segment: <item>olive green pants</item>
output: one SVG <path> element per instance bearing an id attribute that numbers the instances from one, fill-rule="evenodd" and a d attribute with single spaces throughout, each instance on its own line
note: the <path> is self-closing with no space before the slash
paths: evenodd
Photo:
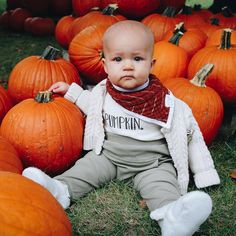
<path id="1" fill-rule="evenodd" d="M 102 154 L 98 156 L 92 151 L 88 152 L 85 156 L 77 161 L 74 166 L 62 174 L 55 177 L 57 180 L 61 181 L 67 185 L 72 199 L 79 198 L 92 190 L 101 186 L 115 179 L 123 180 L 132 178 L 134 188 L 137 190 L 145 201 L 150 211 L 154 210 L 180 198 L 180 191 L 178 186 L 176 172 L 169 154 L 165 140 L 163 139 L 155 141 L 147 142 L 136 140 L 130 138 L 112 134 L 108 134 L 104 144 L 104 148 Z"/>

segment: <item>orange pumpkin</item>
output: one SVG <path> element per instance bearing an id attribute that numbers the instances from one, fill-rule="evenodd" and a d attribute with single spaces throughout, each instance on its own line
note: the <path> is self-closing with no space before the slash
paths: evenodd
<path id="1" fill-rule="evenodd" d="M 221 28 L 219 24 L 219 19 L 214 17 L 212 18 L 210 18 L 207 22 L 202 24 L 197 27 L 204 32 L 207 36 L 208 37 L 210 37 L 213 32 Z"/>
<path id="2" fill-rule="evenodd" d="M 54 34 L 55 29 L 55 25 L 54 21 L 50 18 L 36 17 L 30 17 L 26 19 L 24 23 L 24 27 L 25 31 L 34 34 L 32 35 L 41 36 L 50 35 Z"/>
<path id="3" fill-rule="evenodd" d="M 236 54 L 236 45 L 231 44 L 231 29 L 224 29 L 222 37 L 221 42 L 219 46 L 211 46 L 205 47 L 201 49 L 194 55 L 190 61 L 188 68 L 188 77 L 192 78 L 201 67 L 206 64 L 210 63 L 214 65 L 214 68 L 212 72 L 209 76 L 206 85 L 211 87 L 215 89 L 219 94 L 224 102 L 228 103 L 232 103 L 236 102 L 236 80 L 235 76 L 236 72 L 235 62 Z"/>
<path id="4" fill-rule="evenodd" d="M 82 16 L 88 13 L 92 8 L 97 7 L 99 8 L 100 4 L 100 0 L 72 0 L 72 5 L 73 13 L 77 16 Z"/>
<path id="5" fill-rule="evenodd" d="M 29 179 L 15 173 L 5 172 L 0 172 L 0 198 L 1 220 L 0 235 L 14 235 L 35 236 L 33 235 L 42 236 L 50 236 L 54 235 L 61 236 L 72 236 L 72 231 L 70 222 L 65 212 L 54 197 L 43 187 Z"/>
<path id="6" fill-rule="evenodd" d="M 177 34 L 168 41 L 168 42 L 163 40 L 158 42 L 154 44 L 154 51 L 153 58 L 157 60 L 156 61 L 151 72 L 155 75 L 163 82 L 165 80 L 172 77 L 176 77 L 185 76 L 187 72 L 187 68 L 189 60 L 189 57 L 185 49 L 182 48 L 178 46 L 178 44 L 179 40 L 182 35 L 181 34 Z"/>
<path id="7" fill-rule="evenodd" d="M 10 95 L 16 103 L 28 98 L 33 98 L 39 91 L 46 90 L 54 83 L 58 81 L 63 81 L 69 84 L 73 82 L 80 84 L 80 78 L 77 70 L 74 65 L 59 56 L 61 51 L 50 46 L 45 49 L 45 50 L 41 56 L 30 56 L 20 61 L 13 69 L 10 74 L 8 84 L 8 90 Z"/>
<path id="8" fill-rule="evenodd" d="M 159 8 L 160 4 L 160 0 L 128 0 L 130 1 L 124 0 L 116 0 L 117 3 L 119 8 L 119 12 L 126 17 L 130 19 L 141 19 L 152 13 L 153 13 Z"/>
<path id="9" fill-rule="evenodd" d="M 166 32 L 167 32 L 170 30 L 174 30 L 177 21 L 174 16 L 175 14 L 175 8 L 171 7 L 167 7 L 162 14 L 154 13 L 149 15 L 144 18 L 141 22 L 149 27 L 152 31 L 154 35 L 155 42 L 161 41 L 163 38 Z"/>
<path id="10" fill-rule="evenodd" d="M 177 20 L 180 22 L 184 22 L 186 28 L 193 27 L 200 25 L 206 22 L 203 16 L 195 12 L 194 12 L 192 8 L 188 6 L 184 6 L 182 10 L 182 11 L 178 12 L 180 13 L 176 15 Z"/>
<path id="11" fill-rule="evenodd" d="M 80 157 L 82 150 L 84 121 L 83 116 L 78 107 L 62 97 L 51 98 L 51 93 L 43 92 L 37 95 L 35 99 L 27 99 L 19 103 L 12 108 L 3 119 L 1 127 L 1 135 L 7 139 L 16 149 L 25 167 L 30 166 L 35 166 L 52 175 L 60 173 L 68 169 Z"/>
<path id="12" fill-rule="evenodd" d="M 0 87 L 0 125 L 1 123 L 1 122 L 7 112 L 12 108 L 13 104 L 10 97 L 5 89 L 1 86 Z"/>
<path id="13" fill-rule="evenodd" d="M 77 19 L 72 23 L 70 28 L 69 31 L 70 42 L 77 34 L 87 27 L 99 24 L 104 25 L 102 24 L 109 25 L 109 26 L 119 21 L 127 19 L 125 17 L 119 14 L 116 14 L 115 12 L 118 6 L 116 5 L 118 4 L 109 4 L 106 8 L 101 11 L 96 10 L 92 11 L 91 11 L 85 15 Z"/>
<path id="14" fill-rule="evenodd" d="M 164 35 L 163 40 L 169 40 L 177 34 L 182 34 L 182 36 L 179 41 L 178 44 L 181 48 L 185 49 L 188 54 L 190 58 L 199 50 L 205 46 L 205 41 L 206 43 L 207 38 L 206 34 L 204 32 L 197 28 L 190 28 L 186 29 L 184 26 L 184 22 L 180 22 L 180 23 L 176 25 L 176 27 L 174 31 L 169 31 Z"/>
<path id="15" fill-rule="evenodd" d="M 223 33 L 224 29 L 218 29 L 213 32 L 212 33 L 208 38 L 206 42 L 206 46 L 219 46 L 221 44 L 221 40 Z M 232 30 L 231 33 L 230 40 L 231 44 L 236 44 L 236 30 Z"/>
<path id="16" fill-rule="evenodd" d="M 74 37 L 69 46 L 69 50 L 68 50 L 70 61 L 75 65 L 79 72 L 82 78 L 86 84 L 96 84 L 107 77 L 106 73 L 105 73 L 102 61 L 102 38 L 104 33 L 109 26 L 104 24 L 102 25 L 95 25 L 87 27 Z"/>
<path id="17" fill-rule="evenodd" d="M 223 104 L 221 99 L 217 92 L 213 88 L 205 86 L 205 81 L 208 75 L 211 71 L 214 65 L 210 64 L 207 64 L 197 72 L 197 73 L 193 78 L 189 80 L 185 78 L 170 78 L 164 82 L 165 86 L 172 91 L 175 96 L 187 103 L 192 110 L 194 116 L 198 124 L 203 135 L 205 141 L 208 145 L 212 142 L 221 126 L 223 118 L 224 110 Z"/>
<path id="18" fill-rule="evenodd" d="M 69 45 L 69 31 L 71 24 L 77 19 L 74 16 L 70 15 L 69 15 L 61 18 L 56 25 L 55 32 L 55 37 L 58 43 L 63 47 L 67 49 Z"/>
<path id="19" fill-rule="evenodd" d="M 10 143 L 4 138 L 0 136 L 0 171 L 7 171 L 21 174 L 23 169 L 23 166 L 18 154 L 16 150 L 12 144 Z"/>
<path id="20" fill-rule="evenodd" d="M 18 31 L 20 32 L 24 30 L 24 21 L 29 17 L 31 17 L 31 13 L 27 10 L 23 8 L 17 8 L 13 10 L 12 11 L 10 14 L 9 21 L 9 25 L 10 29 L 15 30 L 13 31 Z"/>

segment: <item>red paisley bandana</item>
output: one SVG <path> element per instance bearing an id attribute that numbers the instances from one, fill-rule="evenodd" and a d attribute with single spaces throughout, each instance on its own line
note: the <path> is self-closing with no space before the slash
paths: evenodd
<path id="1" fill-rule="evenodd" d="M 169 92 L 154 75 L 149 75 L 149 85 L 144 89 L 140 91 L 134 92 L 123 92 L 119 91 L 114 88 L 108 79 L 106 85 L 108 92 L 115 101 L 120 105 L 126 109 L 140 115 L 145 116 L 149 118 L 158 120 L 166 123 L 168 118 L 169 112 L 169 107 L 165 107 L 165 97 Z"/>

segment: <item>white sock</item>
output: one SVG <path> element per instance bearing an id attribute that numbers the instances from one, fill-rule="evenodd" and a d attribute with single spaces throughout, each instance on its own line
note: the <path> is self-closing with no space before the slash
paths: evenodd
<path id="1" fill-rule="evenodd" d="M 212 201 L 209 195 L 203 192 L 199 191 L 193 191 L 181 197 L 177 200 L 173 202 L 155 210 L 151 212 L 150 217 L 155 220 L 157 220 L 162 232 L 162 236 L 192 236 L 198 229 L 201 224 L 207 219 L 210 214 L 212 210 Z"/>
<path id="2" fill-rule="evenodd" d="M 39 184 L 48 190 L 57 200 L 62 206 L 65 209 L 69 207 L 70 203 L 70 197 L 67 185 L 66 185 L 61 182 L 57 180 L 52 178 L 39 169 L 34 167 L 30 167 L 23 170 L 22 175 L 30 179 Z"/>

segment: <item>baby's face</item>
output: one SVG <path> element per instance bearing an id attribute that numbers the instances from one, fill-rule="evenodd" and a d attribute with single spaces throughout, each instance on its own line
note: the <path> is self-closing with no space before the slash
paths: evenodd
<path id="1" fill-rule="evenodd" d="M 105 57 L 104 62 L 104 67 L 110 81 L 115 85 L 125 89 L 133 89 L 140 86 L 146 82 L 153 64 L 152 55 L 153 46 L 144 34 L 132 31 L 133 32 L 120 32 L 116 35 L 112 35 L 106 42 L 104 46 L 104 53 Z"/>

